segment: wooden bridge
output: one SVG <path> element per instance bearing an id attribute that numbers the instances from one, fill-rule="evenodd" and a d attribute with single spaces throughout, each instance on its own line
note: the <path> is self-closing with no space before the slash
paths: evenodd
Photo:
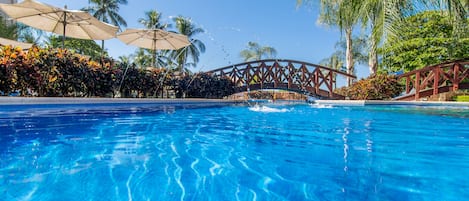
<path id="1" fill-rule="evenodd" d="M 416 70 L 401 75 L 397 78 L 403 82 L 405 82 L 405 94 L 396 98 L 396 100 L 419 100 L 420 98 L 432 96 L 442 93 L 451 91 L 455 91 L 459 89 L 469 89 L 469 60 L 461 60 L 459 61 L 449 62 L 431 66 Z"/>
<path id="2" fill-rule="evenodd" d="M 227 77 L 235 83 L 235 92 L 242 92 L 250 90 L 269 89 L 282 89 L 299 92 L 304 94 L 322 98 L 335 99 L 344 99 L 344 97 L 333 92 L 336 86 L 336 76 L 339 75 L 351 78 L 356 80 L 356 76 L 326 67 L 301 61 L 289 60 L 268 59 L 241 63 L 213 70 L 206 72 L 213 75 L 223 77 Z"/>

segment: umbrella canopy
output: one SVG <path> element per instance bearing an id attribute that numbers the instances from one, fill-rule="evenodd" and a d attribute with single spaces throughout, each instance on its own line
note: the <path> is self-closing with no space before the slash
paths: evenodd
<path id="1" fill-rule="evenodd" d="M 5 46 L 10 45 L 14 47 L 21 47 L 23 49 L 27 49 L 31 48 L 33 44 L 29 43 L 26 43 L 17 41 L 4 38 L 1 38 L 0 36 L 0 46 Z"/>
<path id="2" fill-rule="evenodd" d="M 118 27 L 102 22 L 92 16 L 88 13 L 84 11 L 62 9 L 32 0 L 24 0 L 23 2 L 15 4 L 0 4 L 0 8 L 11 18 L 17 21 L 38 29 L 63 35 L 65 40 L 65 36 L 82 39 L 101 40 L 109 39 L 115 37 Z"/>
<path id="3" fill-rule="evenodd" d="M 189 41 L 187 36 L 180 34 L 169 32 L 159 29 L 127 29 L 127 30 L 117 35 L 117 38 L 126 44 L 152 50 L 176 50 L 187 46 L 191 44 Z M 156 52 L 153 53 L 152 62 L 154 66 L 156 62 Z"/>
<path id="4" fill-rule="evenodd" d="M 156 50 L 174 50 L 182 48 L 191 45 L 187 37 L 187 36 L 180 34 L 169 32 L 159 29 L 127 29 L 127 30 L 117 35 L 118 39 L 127 44 L 147 49 Z"/>

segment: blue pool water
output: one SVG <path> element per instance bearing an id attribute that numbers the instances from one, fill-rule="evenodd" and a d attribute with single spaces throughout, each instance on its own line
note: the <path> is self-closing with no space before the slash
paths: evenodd
<path id="1" fill-rule="evenodd" d="M 0 106 L 0 200 L 217 200 L 434 200 L 469 200 L 469 107 L 453 107 L 366 106 L 362 107 L 307 105 L 270 105 L 262 107 L 234 106 L 206 107 L 139 104 L 127 105 L 104 105 L 91 105 Z"/>

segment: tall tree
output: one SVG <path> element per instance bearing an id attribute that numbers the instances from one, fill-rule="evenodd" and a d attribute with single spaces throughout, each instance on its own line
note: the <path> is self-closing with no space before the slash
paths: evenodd
<path id="1" fill-rule="evenodd" d="M 469 32 L 467 32 L 462 37 L 453 31 L 455 26 L 448 15 L 439 11 L 425 11 L 404 19 L 404 23 L 408 26 L 399 26 L 397 31 L 401 34 L 387 38 L 382 48 L 383 59 L 382 60 L 383 67 L 388 71 L 409 71 L 450 60 L 464 59 L 469 57 Z"/>
<path id="2" fill-rule="evenodd" d="M 240 56 L 245 60 L 243 61 L 252 61 L 259 60 L 263 59 L 264 55 L 267 58 L 273 58 L 276 56 L 277 52 L 275 48 L 268 46 L 260 46 L 258 43 L 254 42 L 248 42 L 247 47 L 247 49 L 243 50 L 240 52 Z"/>
<path id="3" fill-rule="evenodd" d="M 14 23 L 11 21 L 4 20 L 4 19 L 1 15 L 0 18 L 0 37 L 2 37 L 10 39 L 36 44 L 38 43 L 43 31 L 25 25 L 21 23 Z"/>
<path id="4" fill-rule="evenodd" d="M 327 25 L 337 27 L 344 33 L 346 42 L 346 65 L 347 73 L 352 74 L 354 71 L 353 45 L 352 38 L 353 28 L 358 24 L 360 17 L 359 18 L 360 9 L 362 5 L 363 1 L 361 0 L 320 0 L 320 9 L 319 22 Z M 309 0 L 297 0 L 297 5 L 300 5 Z M 351 85 L 352 82 L 352 78 L 347 78 L 347 85 Z"/>
<path id="5" fill-rule="evenodd" d="M 7 21 L 0 15 L 0 37 L 6 38 L 10 39 L 15 40 L 18 38 L 17 30 L 18 28 L 17 24 L 14 24 Z"/>
<path id="6" fill-rule="evenodd" d="M 196 35 L 204 32 L 204 30 L 195 26 L 192 22 L 190 18 L 186 18 L 181 16 L 177 16 L 179 17 L 174 18 L 177 30 L 181 34 L 185 35 L 188 37 L 191 44 L 188 46 L 172 52 L 171 56 L 177 60 L 178 66 L 178 71 L 184 72 L 187 66 L 195 66 L 199 62 L 199 58 L 200 54 L 205 52 L 205 46 L 203 42 L 195 38 Z M 193 61 L 191 63 L 187 63 L 189 58 Z"/>
<path id="7" fill-rule="evenodd" d="M 120 29 L 127 26 L 127 24 L 125 20 L 122 16 L 119 15 L 119 7 L 121 4 L 125 5 L 127 4 L 127 0 L 89 0 L 89 4 L 92 4 L 88 7 L 83 9 L 86 11 L 90 13 L 95 17 L 100 20 L 107 23 L 112 24 L 119 27 L 119 29 Z M 102 40 L 101 48 L 104 50 L 104 40 Z"/>
<path id="8" fill-rule="evenodd" d="M 148 29 L 159 29 L 166 30 L 166 29 L 171 27 L 171 25 L 166 23 L 163 23 L 161 19 L 162 15 L 162 13 L 161 13 L 156 10 L 151 10 L 146 12 L 145 11 L 145 16 L 144 18 L 140 18 L 138 21 Z"/>
<path id="9" fill-rule="evenodd" d="M 140 18 L 138 21 L 148 29 L 157 29 L 166 30 L 166 29 L 171 27 L 171 25 L 166 23 L 163 23 L 161 19 L 162 15 L 162 14 L 155 10 L 152 10 L 145 12 L 145 16 L 144 18 Z M 157 51 L 155 50 L 151 50 L 152 56 L 153 65 L 155 65 L 159 63 L 160 62 L 156 61 L 157 55 Z M 159 54 L 164 54 L 160 52 Z M 143 53 L 145 52 L 144 50 Z"/>
<path id="10" fill-rule="evenodd" d="M 99 45 L 94 41 L 93 40 L 89 40 L 72 38 L 68 38 L 65 42 L 65 48 L 66 48 L 75 52 L 79 54 L 90 56 L 91 59 L 95 60 L 99 60 L 100 56 L 102 56 L 103 52 Z M 49 37 L 49 40 L 48 45 L 52 47 L 57 48 L 62 47 L 62 37 L 64 36 L 56 36 L 52 35 L 54 36 Z"/>

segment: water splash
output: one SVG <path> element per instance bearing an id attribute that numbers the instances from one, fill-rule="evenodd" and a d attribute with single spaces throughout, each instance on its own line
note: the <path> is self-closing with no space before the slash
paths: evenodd
<path id="1" fill-rule="evenodd" d="M 334 108 L 332 107 L 334 106 L 325 104 L 313 103 L 315 104 L 310 104 L 310 105 L 312 108 L 325 109 L 323 108 L 327 109 Z"/>
<path id="2" fill-rule="evenodd" d="M 257 112 L 272 113 L 282 113 L 291 111 L 290 109 L 284 108 L 274 108 L 266 106 L 263 106 L 255 105 L 251 107 L 249 107 L 250 112 L 251 111 Z"/>

